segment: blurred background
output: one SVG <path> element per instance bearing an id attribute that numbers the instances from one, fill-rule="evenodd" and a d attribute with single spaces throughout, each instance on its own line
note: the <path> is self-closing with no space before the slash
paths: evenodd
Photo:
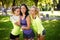
<path id="1" fill-rule="evenodd" d="M 25 4 L 27 5 L 30 10 L 30 7 L 34 5 L 40 10 L 39 13 L 40 17 L 42 21 L 42 23 L 46 30 L 46 35 L 45 40 L 60 40 L 60 0 L 0 0 L 0 40 L 9 40 L 9 37 L 11 30 L 13 27 L 12 23 L 11 23 L 9 18 L 12 14 L 11 15 L 11 10 L 13 6 L 17 6 L 20 7 L 20 5 L 24 3 Z M 24 40 L 22 39 L 24 38 L 20 37 L 20 40 Z M 22 36 L 22 32 L 21 31 L 21 35 L 19 36 Z M 35 39 L 36 40 L 36 36 Z"/>

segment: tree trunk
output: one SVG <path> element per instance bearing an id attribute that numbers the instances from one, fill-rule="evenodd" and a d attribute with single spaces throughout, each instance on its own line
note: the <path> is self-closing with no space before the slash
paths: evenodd
<path id="1" fill-rule="evenodd" d="M 4 3 L 3 0 L 1 0 L 2 4 L 3 8 L 4 7 Z"/>
<path id="2" fill-rule="evenodd" d="M 59 1 L 59 3 L 57 5 L 57 10 L 60 10 L 60 0 Z"/>
<path id="3" fill-rule="evenodd" d="M 59 0 L 59 4 L 60 4 L 60 0 Z"/>
<path id="4" fill-rule="evenodd" d="M 13 0 L 13 5 L 11 6 L 15 6 L 15 1 L 17 0 Z"/>
<path id="5" fill-rule="evenodd" d="M 34 0 L 35 5 L 37 8 L 38 1 L 39 0 Z"/>

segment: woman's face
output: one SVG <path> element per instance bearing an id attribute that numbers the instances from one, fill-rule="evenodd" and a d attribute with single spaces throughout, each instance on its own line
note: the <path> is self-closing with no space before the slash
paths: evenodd
<path id="1" fill-rule="evenodd" d="M 20 9 L 19 8 L 14 11 L 15 15 L 19 15 L 20 13 Z"/>
<path id="2" fill-rule="evenodd" d="M 30 14 L 34 15 L 36 13 L 35 8 L 31 8 L 30 10 Z"/>
<path id="3" fill-rule="evenodd" d="M 26 7 L 25 6 L 21 6 L 21 12 L 24 13 L 26 12 Z"/>

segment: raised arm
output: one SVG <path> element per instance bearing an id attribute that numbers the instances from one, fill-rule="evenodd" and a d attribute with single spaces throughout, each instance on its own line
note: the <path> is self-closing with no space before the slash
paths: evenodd
<path id="1" fill-rule="evenodd" d="M 20 26 L 20 19 L 16 20 L 12 17 L 10 17 L 10 20 L 12 23 L 17 25 Z"/>

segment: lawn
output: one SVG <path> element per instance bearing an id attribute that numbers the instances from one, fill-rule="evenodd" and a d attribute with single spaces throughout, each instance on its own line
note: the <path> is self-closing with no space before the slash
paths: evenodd
<path id="1" fill-rule="evenodd" d="M 58 20 L 44 20 L 46 21 L 42 21 L 42 23 L 46 30 L 46 35 L 45 39 L 48 40 L 60 40 L 60 21 Z M 13 28 L 13 26 L 9 19 L 9 16 L 0 16 L 0 40 L 9 40 L 9 36 L 12 28 Z M 21 35 L 20 40 L 24 39 L 22 37 L 22 32 Z"/>

